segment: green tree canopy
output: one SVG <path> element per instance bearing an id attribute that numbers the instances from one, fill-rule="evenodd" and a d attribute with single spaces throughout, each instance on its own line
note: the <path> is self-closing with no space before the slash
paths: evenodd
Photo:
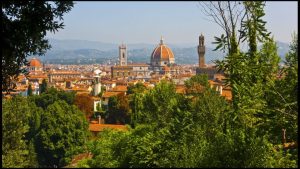
<path id="1" fill-rule="evenodd" d="M 139 82 L 137 84 L 128 86 L 128 89 L 127 94 L 140 93 L 144 92 L 146 89 L 145 85 L 143 83 Z"/>
<path id="2" fill-rule="evenodd" d="M 2 100 L 3 105 L 2 106 L 2 167 L 34 167 L 37 165 L 32 163 L 37 159 L 34 157 L 35 149 L 32 144 L 33 144 L 33 139 L 37 133 L 40 125 L 39 121 L 39 117 L 42 111 L 41 108 L 37 108 L 34 103 L 27 101 L 29 100 L 20 96 L 16 96 L 11 99 L 7 100 Z"/>
<path id="3" fill-rule="evenodd" d="M 130 123 L 130 111 L 128 97 L 124 95 L 121 94 L 121 95 L 114 96 L 109 98 L 107 115 L 106 120 L 107 118 L 107 123 L 117 124 L 116 123 L 126 124 Z"/>
<path id="4" fill-rule="evenodd" d="M 32 89 L 32 85 L 30 83 L 27 90 L 27 95 L 30 96 L 32 96 L 33 92 Z"/>
<path id="5" fill-rule="evenodd" d="M 62 90 L 54 89 L 56 88 L 50 87 L 46 92 L 42 93 L 39 95 L 35 95 L 29 98 L 34 101 L 37 106 L 41 107 L 45 110 L 47 107 L 48 106 L 52 104 L 56 101 L 60 100 L 64 100 L 66 103 L 70 104 L 70 105 L 74 103 L 75 97 L 75 92 L 66 92 Z"/>
<path id="6" fill-rule="evenodd" d="M 46 92 L 47 88 L 47 84 L 46 79 L 43 79 L 42 82 L 41 86 L 40 93 L 41 94 L 45 92 Z"/>
<path id="7" fill-rule="evenodd" d="M 37 151 L 39 155 L 40 164 L 51 167 L 55 166 L 60 167 L 66 165 L 68 161 L 78 148 L 84 146 L 86 142 L 88 125 L 82 112 L 74 105 L 68 105 L 65 101 L 56 101 L 52 104 L 48 106 L 45 112 L 43 112 L 42 118 L 41 129 L 37 141 L 39 145 Z"/>

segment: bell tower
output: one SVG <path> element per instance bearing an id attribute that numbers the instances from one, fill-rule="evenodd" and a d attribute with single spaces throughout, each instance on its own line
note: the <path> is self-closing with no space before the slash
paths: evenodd
<path id="1" fill-rule="evenodd" d="M 201 32 L 201 35 L 199 37 L 198 54 L 199 58 L 199 66 L 200 68 L 204 68 L 205 66 L 205 58 L 204 56 L 205 52 L 204 37 Z"/>
<path id="2" fill-rule="evenodd" d="M 122 66 L 126 66 L 127 64 L 127 50 L 125 45 L 123 43 L 120 47 L 119 45 L 119 65 Z"/>

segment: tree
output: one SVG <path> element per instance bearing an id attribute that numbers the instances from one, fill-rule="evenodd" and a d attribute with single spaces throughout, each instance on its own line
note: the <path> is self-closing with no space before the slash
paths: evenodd
<path id="1" fill-rule="evenodd" d="M 85 163 L 88 167 L 93 168 L 113 168 L 120 167 L 120 161 L 118 158 L 118 156 L 115 151 L 115 148 L 118 143 L 123 140 L 123 138 L 128 136 L 129 133 L 125 133 L 124 131 L 115 131 L 110 129 L 106 129 L 102 132 L 101 132 L 97 139 L 98 140 L 93 141 L 89 147 L 90 152 L 92 152 L 93 156 L 93 158 L 88 160 L 87 159 Z"/>
<path id="2" fill-rule="evenodd" d="M 187 88 L 187 94 L 196 95 L 200 93 L 202 93 L 207 89 L 210 87 L 208 81 L 208 76 L 205 74 L 201 75 L 198 75 L 192 76 L 189 80 L 185 81 L 185 85 Z"/>
<path id="3" fill-rule="evenodd" d="M 141 93 L 145 91 L 146 89 L 146 88 L 143 83 L 139 82 L 137 84 L 128 86 L 128 89 L 127 94 L 129 95 L 130 94 L 137 93 Z"/>
<path id="4" fill-rule="evenodd" d="M 128 124 L 130 123 L 129 104 L 128 97 L 124 95 L 121 94 L 121 95 L 114 96 L 109 98 L 108 107 L 107 118 L 107 122 L 115 124 L 115 123 Z"/>
<path id="5" fill-rule="evenodd" d="M 76 92 L 66 92 L 62 90 L 55 89 L 54 87 L 50 87 L 52 88 L 48 88 L 47 91 L 39 95 L 35 95 L 30 97 L 31 100 L 34 101 L 37 106 L 42 108 L 42 109 L 46 110 L 47 106 L 51 105 L 52 104 L 56 101 L 60 100 L 64 100 L 65 101 L 70 105 L 74 103 L 75 93 Z"/>
<path id="6" fill-rule="evenodd" d="M 117 132 L 109 130 L 100 133 L 99 140 L 94 141 L 88 149 L 95 155 L 90 159 L 81 162 L 79 166 L 96 167 L 120 167 L 124 168 L 145 167 L 207 167 L 296 167 L 296 161 L 292 159 L 288 152 L 286 157 L 282 155 L 282 151 L 274 151 L 273 145 L 267 140 L 267 136 L 258 137 L 257 132 L 258 128 L 242 127 L 229 125 L 231 120 L 232 106 L 216 91 L 209 87 L 196 95 L 192 99 L 186 98 L 182 95 L 174 93 L 174 84 L 162 81 L 155 88 L 142 95 L 135 93 L 137 103 L 142 103 L 141 107 L 134 104 L 139 113 L 135 118 L 134 128 L 126 132 Z M 118 103 L 117 97 L 112 97 L 110 107 L 117 107 Z"/>
<path id="7" fill-rule="evenodd" d="M 20 96 L 16 96 L 11 99 L 7 100 L 2 100 L 3 104 L 2 111 L 2 150 L 3 152 L 2 157 L 2 161 L 3 167 L 36 167 L 38 166 L 34 140 L 40 128 L 40 122 L 39 120 L 42 109 L 37 107 L 33 102 L 31 102 L 26 98 Z"/>
<path id="8" fill-rule="evenodd" d="M 282 138 L 281 133 L 282 129 L 286 129 L 288 141 L 298 141 L 298 101 L 297 97 L 298 89 L 298 60 L 297 51 L 298 46 L 297 35 L 293 35 L 293 40 L 290 45 L 290 51 L 286 54 L 286 58 L 285 65 L 281 70 L 282 74 L 278 73 L 276 75 L 282 76 L 275 80 L 266 94 L 266 98 L 268 106 L 269 112 L 267 115 L 268 121 L 265 121 L 263 126 L 265 130 L 271 133 L 270 138 L 274 144 L 279 144 L 282 142 Z"/>
<path id="9" fill-rule="evenodd" d="M 46 79 L 43 79 L 42 82 L 41 86 L 40 93 L 41 94 L 45 92 L 46 92 L 47 88 L 47 84 Z"/>
<path id="10" fill-rule="evenodd" d="M 2 67 L 6 67 L 2 71 L 2 91 L 8 91 L 14 88 L 16 79 L 19 74 L 27 72 L 20 67 L 27 64 L 26 58 L 31 55 L 41 55 L 45 53 L 45 51 L 51 47 L 45 38 L 47 30 L 54 33 L 60 29 L 64 27 L 62 20 L 64 13 L 69 12 L 73 6 L 73 2 L 61 1 L 50 2 L 34 1 L 5 1 L 1 3 L 2 7 L 2 14 L 1 16 L 3 25 L 2 34 L 3 32 L 2 41 Z"/>
<path id="11" fill-rule="evenodd" d="M 241 27 L 243 22 L 245 19 L 246 14 L 244 5 L 240 2 L 236 1 L 237 2 L 223 1 L 210 1 L 208 2 L 200 2 L 200 5 L 202 10 L 201 11 L 208 16 L 214 20 L 212 21 L 217 24 L 224 30 L 225 34 L 226 35 L 223 34 L 219 37 L 215 37 L 216 42 L 213 43 L 217 44 L 217 46 L 215 50 L 221 49 L 225 52 L 227 49 L 229 56 L 238 52 L 238 47 L 240 44 L 243 37 L 243 36 L 242 32 L 240 32 L 238 27 Z"/>
<path id="12" fill-rule="evenodd" d="M 79 94 L 75 96 L 75 99 L 74 104 L 84 113 L 87 120 L 93 115 L 94 111 L 94 101 L 90 95 L 88 94 Z"/>
<path id="13" fill-rule="evenodd" d="M 274 126 L 284 126 L 282 122 L 287 119 L 279 120 L 278 116 L 279 112 L 285 114 L 285 109 L 277 109 L 276 102 L 284 102 L 283 98 L 276 88 L 276 76 L 278 73 L 278 64 L 280 60 L 277 53 L 277 48 L 273 38 L 270 38 L 270 32 L 268 32 L 265 25 L 266 23 L 263 19 L 265 2 L 252 2 L 248 1 L 241 4 L 244 10 L 240 24 L 241 28 L 237 29 L 236 25 L 232 24 L 232 29 L 228 29 L 226 25 L 228 21 L 232 23 L 231 18 L 238 16 L 230 8 L 230 2 L 224 7 L 220 6 L 221 2 L 217 2 L 218 6 L 213 6 L 212 10 L 207 10 L 211 17 L 215 19 L 220 17 L 224 20 L 217 21 L 225 24 L 225 32 L 232 33 L 231 37 L 222 35 L 221 38 L 216 38 L 217 49 L 227 50 L 228 54 L 223 61 L 216 61 L 217 67 L 225 72 L 227 77 L 226 82 L 231 87 L 233 99 L 232 105 L 233 109 L 232 113 L 229 113 L 231 121 L 229 129 L 240 130 L 236 137 L 249 137 L 250 142 L 256 142 L 254 137 L 263 137 L 270 140 L 261 140 L 266 149 L 259 150 L 262 152 L 268 152 L 270 147 L 268 142 L 276 143 L 271 138 L 277 137 L 276 141 L 280 132 L 276 134 L 268 131 L 274 130 Z M 240 156 L 242 161 L 247 161 L 244 157 L 248 155 L 255 157 L 257 152 L 255 147 L 264 148 L 256 144 L 248 144 L 247 141 L 244 148 L 248 147 L 246 145 L 253 147 L 254 152 L 241 149 L 237 152 L 248 152 Z M 238 42 L 241 40 L 248 43 L 249 50 L 246 52 L 239 51 L 239 45 L 236 40 L 235 31 L 236 29 L 240 34 Z M 260 166 L 269 165 L 278 165 L 273 162 L 268 164 L 274 156 L 270 155 L 270 161 L 259 161 Z M 297 116 L 292 115 L 290 126 L 297 126 L 297 123 L 294 122 Z M 258 42 L 264 43 L 262 49 L 258 50 Z M 243 163 L 240 163 L 239 166 L 245 166 L 250 164 Z M 295 163 L 291 160 L 287 160 L 288 163 Z M 287 153 L 284 158 L 288 157 L 291 154 Z M 228 16 L 229 19 L 224 19 L 224 16 Z M 229 15 L 224 13 L 229 11 Z M 276 125 L 272 126 L 273 121 Z M 284 84 L 282 87 L 287 88 Z M 220 25 L 223 29 L 224 25 Z M 235 133 L 229 130 L 228 132 Z M 258 164 L 251 164 L 253 166 Z M 269 133 L 271 137 L 268 137 Z M 219 149 L 218 147 L 215 151 Z"/>
<path id="14" fill-rule="evenodd" d="M 29 127 L 26 121 L 31 111 L 29 107 L 26 103 L 26 100 L 20 97 L 16 97 L 11 100 L 2 100 L 3 103 L 2 108 L 2 166 L 6 168 L 7 167 L 19 167 L 17 168 L 26 167 L 29 163 L 28 158 L 28 151 L 25 140 L 25 134 L 29 131 Z"/>
<path id="15" fill-rule="evenodd" d="M 37 141 L 38 147 L 37 151 L 39 155 L 39 161 L 42 166 L 54 167 L 58 167 L 65 166 L 69 161 L 72 155 L 78 152 L 78 148 L 83 147 L 86 142 L 88 125 L 85 119 L 83 114 L 77 107 L 73 105 L 69 105 L 64 101 L 57 101 L 52 104 L 48 106 L 42 117 L 41 129 L 39 133 Z"/>
<path id="16" fill-rule="evenodd" d="M 27 90 L 27 94 L 28 96 L 32 96 L 33 92 L 32 91 L 32 85 L 30 83 Z"/>
<path id="17" fill-rule="evenodd" d="M 131 111 L 131 127 L 134 128 L 135 128 L 135 127 L 139 122 L 144 121 L 141 118 L 143 107 L 143 102 L 144 94 L 140 93 L 135 93 L 130 96 L 129 104 Z"/>

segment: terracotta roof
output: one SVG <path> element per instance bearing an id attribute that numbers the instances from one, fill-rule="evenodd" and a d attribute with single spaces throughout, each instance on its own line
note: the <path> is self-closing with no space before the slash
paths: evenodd
<path id="1" fill-rule="evenodd" d="M 127 86 L 123 85 L 117 85 L 119 86 L 115 86 L 115 87 L 111 89 L 111 91 L 120 92 L 126 92 L 127 90 Z"/>
<path id="2" fill-rule="evenodd" d="M 52 71 L 48 74 L 55 75 L 59 74 L 57 75 L 64 74 L 73 74 L 80 75 L 81 73 L 82 72 L 72 71 Z"/>
<path id="3" fill-rule="evenodd" d="M 33 79 L 37 78 L 41 79 L 42 78 L 47 79 L 48 78 L 47 75 L 40 74 L 38 75 L 30 75 L 29 74 L 28 79 Z"/>
<path id="4" fill-rule="evenodd" d="M 105 92 L 102 96 L 103 98 L 107 98 L 118 95 L 124 92 L 116 92 L 109 91 Z"/>
<path id="5" fill-rule="evenodd" d="M 183 85 L 177 85 L 176 88 L 176 93 L 180 93 L 185 94 L 186 92 L 186 87 Z"/>
<path id="6" fill-rule="evenodd" d="M 132 69 L 133 66 L 127 65 L 122 66 L 118 65 L 114 66 L 112 66 L 112 68 L 117 69 L 122 69 L 120 68 L 125 69 Z"/>
<path id="7" fill-rule="evenodd" d="M 102 84 L 112 84 L 117 82 L 114 81 L 110 81 L 104 80 L 106 81 L 101 81 Z"/>
<path id="8" fill-rule="evenodd" d="M 126 131 L 129 129 L 124 125 L 108 124 L 89 124 L 89 131 L 95 132 L 99 132 L 102 131 L 106 128 L 107 129 L 115 129 L 125 131 Z"/>
<path id="9" fill-rule="evenodd" d="M 286 143 L 283 143 L 283 148 L 286 149 L 293 149 L 298 147 L 298 143 L 296 142 L 290 142 Z"/>
<path id="10" fill-rule="evenodd" d="M 94 101 L 98 101 L 102 99 L 100 97 L 92 96 L 91 97 Z"/>
<path id="11" fill-rule="evenodd" d="M 145 63 L 130 63 L 132 64 L 128 64 L 128 66 L 136 67 L 140 66 L 141 67 L 149 67 L 149 65 Z"/>
<path id="12" fill-rule="evenodd" d="M 231 90 L 226 89 L 224 90 L 223 88 L 222 93 L 222 97 L 223 95 L 226 99 L 231 101 L 232 99 L 232 95 Z"/>

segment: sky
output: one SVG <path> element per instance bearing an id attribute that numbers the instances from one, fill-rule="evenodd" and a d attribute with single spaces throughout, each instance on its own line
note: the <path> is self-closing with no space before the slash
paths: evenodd
<path id="1" fill-rule="evenodd" d="M 222 30 L 215 22 L 208 21 L 208 17 L 201 12 L 198 1 L 168 1 L 163 2 L 153 1 L 145 1 L 139 2 L 135 1 L 119 2 L 115 1 L 111 2 L 91 1 L 80 2 L 75 2 L 73 9 L 68 13 L 64 15 L 64 23 L 65 27 L 54 34 L 48 32 L 47 38 L 53 38 L 62 40 L 67 39 L 88 40 L 119 44 L 123 42 L 128 44 L 137 43 L 158 44 L 162 35 L 166 43 L 177 44 L 197 44 L 199 35 L 202 33 L 204 35 L 207 42 L 212 42 L 215 36 L 222 34 Z M 283 42 L 290 43 L 292 39 L 291 33 L 298 31 L 298 2 L 294 1 L 288 1 L 282 2 L 274 1 L 272 2 L 268 1 L 265 8 L 266 14 L 264 18 L 267 22 L 266 27 L 274 36 L 275 40 Z"/>

